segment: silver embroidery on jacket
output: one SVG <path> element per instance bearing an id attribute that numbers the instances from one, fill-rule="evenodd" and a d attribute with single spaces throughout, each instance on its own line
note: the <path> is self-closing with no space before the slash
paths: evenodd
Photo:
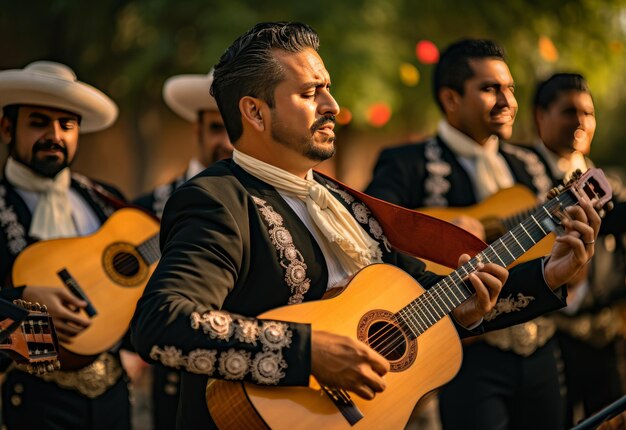
<path id="1" fill-rule="evenodd" d="M 340 189 L 337 184 L 327 180 L 326 188 L 336 193 L 349 205 L 356 220 L 360 223 L 368 226 L 369 232 L 374 238 L 383 243 L 388 253 L 391 251 L 391 245 L 386 237 L 380 224 L 372 215 L 370 210 L 366 205 L 361 202 L 355 201 L 355 198 L 344 190 Z M 377 257 L 381 258 L 381 253 L 379 249 Z"/>
<path id="2" fill-rule="evenodd" d="M 249 370 L 251 363 L 251 356 L 250 352 L 232 349 L 232 348 L 227 351 L 220 354 L 218 370 L 223 377 L 228 380 L 242 380 Z"/>
<path id="3" fill-rule="evenodd" d="M 0 224 L 4 229 L 7 240 L 7 245 L 9 250 L 12 255 L 16 256 L 27 246 L 26 233 L 24 226 L 19 223 L 17 215 L 14 211 L 13 207 L 6 204 L 6 188 L 2 185 L 0 185 Z"/>
<path id="4" fill-rule="evenodd" d="M 251 374 L 253 380 L 260 384 L 269 385 L 276 385 L 285 375 L 282 370 L 288 366 L 280 353 L 269 351 L 264 351 L 264 352 L 257 354 L 251 364 Z"/>
<path id="5" fill-rule="evenodd" d="M 234 327 L 232 323 L 232 318 L 229 313 L 218 311 L 209 311 L 201 315 L 197 312 L 193 312 L 191 315 L 191 327 L 197 329 L 201 327 L 204 333 L 209 335 L 210 339 L 229 340 L 234 331 Z"/>
<path id="6" fill-rule="evenodd" d="M 426 194 L 423 201 L 425 206 L 443 207 L 447 207 L 449 203 L 445 195 L 450 189 L 451 185 L 449 181 L 446 177 L 450 175 L 452 170 L 450 164 L 442 159 L 442 149 L 434 138 L 425 143 L 425 154 L 426 162 L 425 167 L 428 174 L 424 181 L 424 187 Z M 417 187 L 419 184 L 415 184 Z"/>
<path id="7" fill-rule="evenodd" d="M 283 226 L 283 218 L 264 200 L 253 195 L 252 198 L 269 227 L 269 236 L 280 257 L 280 264 L 285 270 L 285 281 L 290 288 L 292 294 L 287 303 L 292 304 L 301 303 L 310 287 L 310 280 L 307 276 L 307 266 L 301 253 L 294 245 L 292 236 L 288 230 Z"/>
<path id="8" fill-rule="evenodd" d="M 265 321 L 259 334 L 259 338 L 264 349 L 277 350 L 290 346 L 292 338 L 292 334 L 287 324 L 273 321 Z"/>
<path id="9" fill-rule="evenodd" d="M 499 315 L 519 311 L 529 305 L 531 301 L 535 300 L 535 297 L 531 296 L 526 296 L 521 293 L 517 293 L 517 299 L 514 299 L 511 294 L 508 297 L 499 299 L 494 308 L 484 316 L 485 321 L 490 321 L 494 319 Z"/>
<path id="10" fill-rule="evenodd" d="M 542 201 L 546 199 L 546 195 L 552 187 L 552 183 L 547 173 L 544 165 L 537 154 L 530 150 L 524 150 L 513 145 L 504 143 L 501 146 L 502 150 L 514 156 L 524 163 L 525 170 L 531 175 L 533 184 L 537 191 L 537 194 Z"/>
<path id="11" fill-rule="evenodd" d="M 212 375 L 215 369 L 216 358 L 217 352 L 204 349 L 196 349 L 190 352 L 186 357 L 179 348 L 171 346 L 167 346 L 160 348 L 156 345 L 151 348 L 150 356 L 153 360 L 160 361 L 163 365 L 177 369 L 184 368 L 191 373 Z"/>

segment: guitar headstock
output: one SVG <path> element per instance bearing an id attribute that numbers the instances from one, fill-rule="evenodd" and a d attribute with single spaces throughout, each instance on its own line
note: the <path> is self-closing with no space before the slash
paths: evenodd
<path id="1" fill-rule="evenodd" d="M 548 198 L 551 199 L 569 189 L 578 200 L 585 194 L 594 204 L 595 208 L 602 208 L 606 207 L 609 211 L 612 207 L 612 189 L 607 178 L 602 170 L 597 168 L 590 168 L 583 174 L 579 169 L 573 173 L 571 178 L 565 185 L 554 188 L 548 193 Z"/>
<path id="2" fill-rule="evenodd" d="M 16 299 L 13 303 L 27 310 L 28 314 L 23 320 L 18 328 L 8 335 L 6 339 L 0 343 L 0 351 L 4 352 L 17 363 L 26 366 L 27 372 L 40 374 L 60 369 L 60 363 L 58 359 L 58 341 L 51 317 L 47 312 L 47 306 Z"/>

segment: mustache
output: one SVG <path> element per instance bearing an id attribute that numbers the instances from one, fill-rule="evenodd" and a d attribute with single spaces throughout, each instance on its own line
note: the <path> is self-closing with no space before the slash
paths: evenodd
<path id="1" fill-rule="evenodd" d="M 67 156 L 67 149 L 63 146 L 59 144 L 49 140 L 43 141 L 38 142 L 33 145 L 32 150 L 33 154 L 40 151 L 52 150 L 56 150 L 60 151 Z"/>
<path id="2" fill-rule="evenodd" d="M 330 116 L 326 116 L 322 117 L 315 121 L 311 127 L 311 131 L 312 133 L 316 131 L 323 126 L 328 123 L 332 123 L 334 126 L 336 123 L 336 119 L 335 115 L 328 115 Z"/>

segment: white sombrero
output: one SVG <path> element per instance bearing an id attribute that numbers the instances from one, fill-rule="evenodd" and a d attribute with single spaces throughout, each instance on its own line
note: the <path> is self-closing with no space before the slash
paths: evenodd
<path id="1" fill-rule="evenodd" d="M 198 118 L 198 112 L 208 110 L 219 110 L 215 99 L 210 93 L 210 88 L 213 81 L 213 69 L 207 75 L 193 74 L 179 75 L 171 77 L 165 81 L 163 88 L 163 97 L 168 107 L 181 117 L 190 122 L 195 122 Z"/>
<path id="2" fill-rule="evenodd" d="M 59 109 L 74 113 L 81 116 L 81 132 L 93 132 L 107 128 L 116 120 L 118 113 L 117 105 L 107 96 L 99 90 L 78 80 L 73 70 L 63 64 L 47 61 L 37 61 L 28 65 L 23 69 L 15 69 L 0 71 L 0 108 L 10 105 L 32 105 Z"/>

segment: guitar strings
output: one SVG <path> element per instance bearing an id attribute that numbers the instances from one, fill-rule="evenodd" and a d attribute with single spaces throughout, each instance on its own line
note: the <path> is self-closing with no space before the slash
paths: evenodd
<path id="1" fill-rule="evenodd" d="M 455 274 L 459 280 L 464 285 L 464 280 L 458 272 L 462 269 L 468 275 L 476 270 L 472 259 L 431 288 L 418 297 L 414 302 L 410 303 L 407 307 L 415 308 L 414 304 L 422 304 L 436 321 L 431 321 L 422 309 L 413 309 L 417 314 L 422 313 L 425 318 L 419 318 L 429 323 L 422 332 L 427 329 L 449 312 L 439 305 L 445 295 L 450 303 L 453 303 L 442 284 L 448 287 L 458 301 L 453 288 L 446 284 L 449 278 L 455 287 L 460 288 L 459 284 L 454 279 Z M 405 343 L 405 336 L 401 327 L 391 323 L 387 323 L 368 337 L 368 342 L 373 348 L 386 357 L 393 353 Z M 498 256 L 493 247 L 499 240 L 509 254 L 511 249 L 515 250 L 514 244 L 521 250 L 520 255 L 524 253 L 538 242 L 532 236 L 528 237 L 521 236 L 517 238 L 514 231 L 510 231 L 491 246 L 481 253 L 485 258 L 488 251 L 492 251 L 493 255 Z M 522 228 L 528 233 L 546 233 L 538 225 L 530 224 L 525 228 L 522 221 L 517 227 L 518 233 L 522 233 Z M 444 313 L 440 315 L 433 305 L 434 302 Z M 541 219 L 549 216 L 554 220 L 548 211 L 546 215 L 541 214 Z M 461 303 L 470 296 L 464 297 L 461 290 L 460 292 L 463 299 Z M 411 328 L 409 322 L 403 317 L 404 322 Z M 556 198 L 558 205 L 562 207 L 562 203 Z M 406 307 L 400 310 L 399 314 L 405 311 Z M 430 305 L 432 312 L 426 306 Z M 443 302 L 444 307 L 448 306 Z M 515 259 L 515 255 L 510 256 Z M 470 268 L 471 272 L 466 269 Z"/>

